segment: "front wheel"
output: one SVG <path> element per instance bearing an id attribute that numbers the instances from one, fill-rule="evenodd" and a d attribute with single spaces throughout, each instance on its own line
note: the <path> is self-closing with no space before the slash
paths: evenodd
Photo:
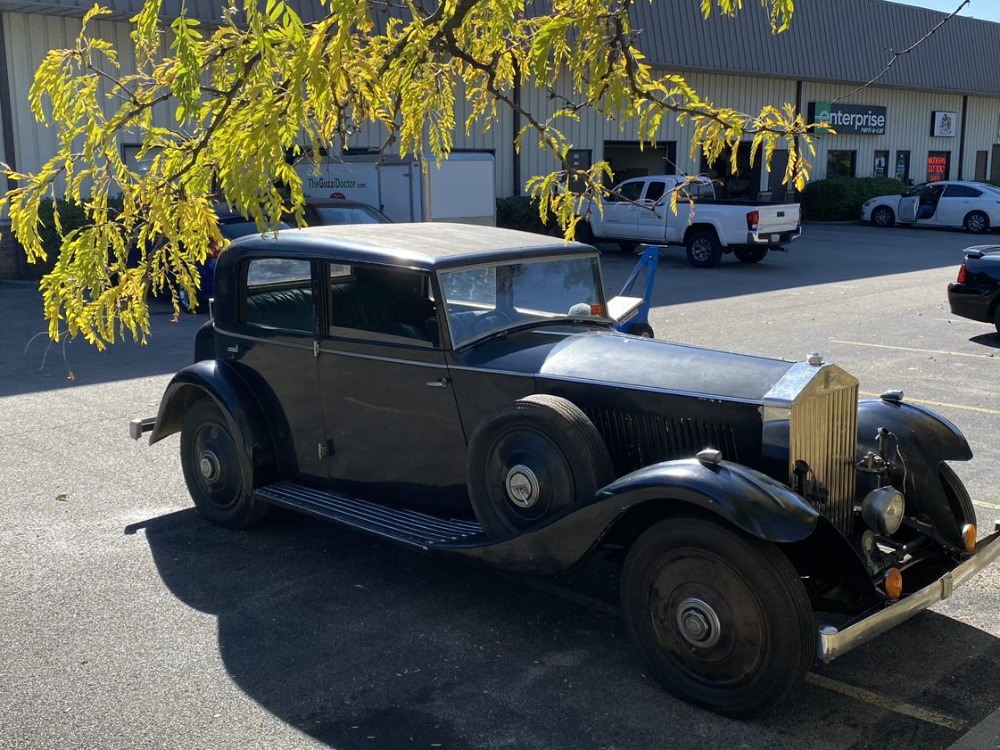
<path id="1" fill-rule="evenodd" d="M 642 534 L 628 553 L 622 577 L 622 604 L 627 626 L 655 677 L 676 697 L 731 717 L 749 717 L 763 713 L 778 704 L 805 673 L 815 654 L 815 628 L 809 601 L 799 577 L 787 558 L 773 545 L 714 522 L 689 517 L 662 521 Z"/>
<path id="2" fill-rule="evenodd" d="M 990 228 L 990 224 L 988 216 L 984 213 L 980 211 L 973 211 L 966 216 L 963 223 L 964 228 L 971 233 L 986 233 Z"/>
<path id="3" fill-rule="evenodd" d="M 254 497 L 252 488 L 244 481 L 238 445 L 225 417 L 219 407 L 207 398 L 194 403 L 185 416 L 182 425 L 180 443 L 182 469 L 189 492 L 199 513 L 212 523 L 229 528 L 243 528 L 259 522 L 267 512 L 268 505 Z"/>
<path id="4" fill-rule="evenodd" d="M 741 263 L 748 264 L 754 264 L 759 262 L 765 258 L 768 253 L 768 247 L 749 246 L 747 247 L 738 247 L 733 250 L 735 256 Z"/>
<path id="5" fill-rule="evenodd" d="M 687 240 L 687 255 L 690 265 L 697 268 L 709 268 L 717 266 L 721 259 L 723 252 L 721 245 L 714 231 L 710 230 L 704 230 L 693 233 Z"/>
<path id="6" fill-rule="evenodd" d="M 873 209 L 871 215 L 871 220 L 874 225 L 880 227 L 891 227 L 895 222 L 895 215 L 892 209 L 887 206 L 880 205 Z"/>

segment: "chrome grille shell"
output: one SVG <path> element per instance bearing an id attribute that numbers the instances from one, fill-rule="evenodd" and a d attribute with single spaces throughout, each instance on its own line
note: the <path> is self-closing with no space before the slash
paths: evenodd
<path id="1" fill-rule="evenodd" d="M 853 524 L 856 483 L 855 455 L 857 434 L 859 384 L 857 379 L 835 365 L 796 363 L 763 398 L 762 415 L 765 430 L 782 422 L 788 425 L 787 483 L 796 488 L 795 466 L 797 461 L 804 461 L 808 466 L 806 499 L 846 535 L 850 534 Z"/>

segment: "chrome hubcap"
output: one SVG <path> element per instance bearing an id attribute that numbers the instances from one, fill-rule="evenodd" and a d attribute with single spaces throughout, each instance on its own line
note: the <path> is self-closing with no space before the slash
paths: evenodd
<path id="1" fill-rule="evenodd" d="M 680 634 L 689 644 L 701 648 L 708 648 L 718 643 L 721 636 L 721 625 L 717 615 L 710 605 L 700 599 L 692 598 L 684 601 L 678 606 L 676 619 Z"/>
<path id="2" fill-rule="evenodd" d="M 530 468 L 520 464 L 513 467 L 508 471 L 505 481 L 505 487 L 508 498 L 516 505 L 521 508 L 530 508 L 537 502 L 540 492 L 537 478 Z"/>
<path id="3" fill-rule="evenodd" d="M 210 451 L 205 451 L 202 455 L 199 464 L 200 471 L 204 479 L 209 482 L 215 481 L 220 476 L 220 464 L 216 455 Z"/>

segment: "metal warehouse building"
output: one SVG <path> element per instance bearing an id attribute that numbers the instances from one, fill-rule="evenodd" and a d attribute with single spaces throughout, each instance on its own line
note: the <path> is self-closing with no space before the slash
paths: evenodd
<path id="1" fill-rule="evenodd" d="M 927 34 L 945 14 L 876 0 L 797 0 L 791 29 L 773 37 L 765 12 L 753 1 L 734 19 L 715 14 L 707 21 L 701 17 L 699 0 L 656 0 L 633 6 L 634 20 L 648 61 L 658 68 L 681 72 L 702 96 L 717 104 L 755 113 L 765 104 L 793 103 L 803 111 L 833 122 L 839 134 L 820 139 L 812 177 L 888 175 L 916 181 L 947 178 L 1000 179 L 1000 41 L 1000 24 L 956 17 L 885 71 L 894 50 L 902 51 Z M 47 49 L 71 45 L 93 0 L 0 0 L 0 122 L 4 161 L 22 171 L 34 171 L 54 149 L 54 133 L 35 124 L 26 102 L 33 74 Z M 635 129 L 592 114 L 564 125 L 573 144 L 572 160 L 582 165 L 607 158 L 619 177 L 668 172 L 715 172 L 713 166 L 690 154 L 689 130 L 665 120 L 656 149 L 639 150 Z M 456 149 L 495 154 L 497 196 L 519 194 L 527 177 L 557 169 L 556 161 L 529 143 L 517 154 L 512 141 L 521 124 L 507 111 L 488 133 L 456 134 Z M 731 197 L 770 193 L 779 199 L 785 154 L 778 153 L 770 175 L 744 153 L 738 176 L 717 174 Z M 141 0 L 109 0 L 115 15 L 94 25 L 97 32 L 117 44 L 126 70 L 130 64 L 128 18 L 140 9 Z M 222 0 L 188 0 L 188 13 L 209 22 L 219 17 Z M 529 110 L 542 114 L 552 106 L 544 91 L 521 91 L 521 100 Z M 378 146 L 380 135 L 373 132 L 348 144 L 355 150 Z M 299 0 L 305 18 L 318 11 L 312 0 Z M 181 0 L 164 0 L 164 13 L 178 12 Z M 858 88 L 883 73 L 875 84 Z"/>

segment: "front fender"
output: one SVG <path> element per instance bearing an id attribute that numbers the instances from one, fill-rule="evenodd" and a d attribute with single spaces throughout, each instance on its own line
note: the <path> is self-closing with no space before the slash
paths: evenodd
<path id="1" fill-rule="evenodd" d="M 638 470 L 619 479 L 599 492 L 601 498 L 616 498 L 620 504 L 632 507 L 647 503 L 669 504 L 674 507 L 686 504 L 696 506 L 719 516 L 746 532 L 764 540 L 775 542 L 793 542 L 802 540 L 813 533 L 820 513 L 787 486 L 764 474 L 739 464 L 724 461 L 718 464 L 704 463 L 693 458 L 660 463 Z"/>
<path id="2" fill-rule="evenodd" d="M 927 515 L 942 533 L 956 541 L 962 538 L 955 510 L 951 507 L 939 474 L 941 463 L 947 461 L 966 461 L 972 459 L 972 451 L 964 435 L 950 421 L 926 408 L 915 404 L 885 400 L 863 400 L 859 404 L 857 459 L 862 459 L 868 451 L 878 453 L 877 432 L 881 426 L 896 436 L 896 446 L 890 443 L 892 454 L 889 458 L 897 465 L 890 476 L 891 483 L 904 492 L 908 508 L 908 515 Z M 876 486 L 875 478 L 869 474 L 859 474 L 858 491 L 859 498 Z"/>
<path id="3" fill-rule="evenodd" d="M 260 407 L 249 386 L 229 364 L 212 359 L 197 362 L 182 369 L 173 377 L 163 395 L 149 441 L 151 445 L 170 435 L 180 431 L 185 414 L 193 403 L 202 398 L 210 398 L 219 406 L 241 450 L 241 463 L 247 487 L 259 485 L 261 481 L 277 475 L 276 455 L 272 438 Z"/>
<path id="4" fill-rule="evenodd" d="M 664 516 L 687 508 L 696 507 L 717 515 L 750 534 L 774 542 L 797 542 L 811 535 L 816 528 L 820 517 L 817 511 L 785 486 L 762 474 L 737 464 L 704 465 L 694 458 L 652 465 L 622 477 L 599 491 L 590 503 L 570 507 L 535 529 L 514 533 L 503 539 L 435 545 L 435 549 L 478 560 L 497 568 L 536 574 L 550 574 L 569 569 L 594 552 L 624 523 L 629 523 L 638 530 Z"/>

